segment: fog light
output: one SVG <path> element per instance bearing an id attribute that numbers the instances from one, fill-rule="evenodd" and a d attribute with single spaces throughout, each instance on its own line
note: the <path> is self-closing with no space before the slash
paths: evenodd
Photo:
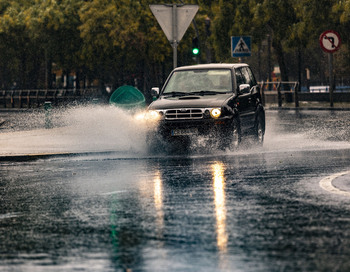
<path id="1" fill-rule="evenodd" d="M 215 109 L 211 109 L 210 114 L 212 118 L 216 119 L 220 117 L 221 113 L 221 109 L 219 108 L 213 108 Z"/>
<path id="2" fill-rule="evenodd" d="M 207 108 L 204 112 L 204 118 L 209 118 L 210 116 L 210 112 Z"/>

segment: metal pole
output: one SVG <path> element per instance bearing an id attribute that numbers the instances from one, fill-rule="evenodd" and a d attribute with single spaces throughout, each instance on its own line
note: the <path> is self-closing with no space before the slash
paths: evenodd
<path id="1" fill-rule="evenodd" d="M 299 99 L 298 92 L 300 92 L 301 88 L 301 69 L 302 63 L 301 48 L 302 47 L 298 46 L 298 82 L 295 84 L 294 89 L 294 97 L 295 107 L 298 108 L 299 106 Z"/>
<path id="2" fill-rule="evenodd" d="M 200 47 L 201 42 L 200 44 L 199 34 L 196 24 L 195 20 L 193 18 L 192 22 L 195 29 L 196 35 L 197 40 L 198 38 L 198 45 L 200 51 L 201 49 L 201 45 Z M 195 56 L 196 64 L 199 64 L 200 63 L 199 58 L 199 54 L 198 54 Z"/>
<path id="3" fill-rule="evenodd" d="M 294 97 L 295 107 L 298 108 L 299 106 L 299 98 L 298 93 L 300 89 L 300 82 L 296 82 L 294 86 Z"/>
<path id="4" fill-rule="evenodd" d="M 205 21 L 206 35 L 206 43 L 205 41 L 206 49 L 206 63 L 211 63 L 211 51 L 210 47 L 209 38 L 211 35 L 210 27 L 211 25 L 211 21 L 209 17 L 206 17 Z M 193 20 L 196 32 L 197 34 L 198 30 L 196 26 L 195 21 Z M 198 34 L 197 35 L 198 37 Z"/>
<path id="5" fill-rule="evenodd" d="M 329 85 L 330 101 L 330 107 L 332 107 L 334 106 L 333 95 L 334 82 L 333 81 L 333 54 L 331 53 L 329 53 L 329 81 L 330 87 Z"/>
<path id="6" fill-rule="evenodd" d="M 172 44 L 173 50 L 173 68 L 175 69 L 177 66 L 177 43 L 178 45 L 177 38 L 177 6 L 178 5 L 174 4 L 172 6 L 172 31 L 173 40 Z"/>
<path id="7" fill-rule="evenodd" d="M 282 107 L 282 100 L 281 87 L 282 83 L 280 82 L 279 81 L 277 87 L 278 103 L 278 107 Z"/>
<path id="8" fill-rule="evenodd" d="M 175 69 L 177 66 L 177 43 L 173 42 L 172 46 L 173 48 L 173 68 Z"/>
<path id="9" fill-rule="evenodd" d="M 261 43 L 259 43 L 258 50 L 258 75 L 259 81 L 263 80 L 261 74 Z"/>
<path id="10" fill-rule="evenodd" d="M 265 91 L 264 93 L 265 87 L 265 82 L 263 81 L 261 85 L 261 95 L 262 103 L 265 107 Z"/>
<path id="11" fill-rule="evenodd" d="M 272 81 L 271 78 L 272 67 L 271 62 L 271 36 L 269 35 L 267 35 L 268 51 L 268 81 L 270 82 Z"/>

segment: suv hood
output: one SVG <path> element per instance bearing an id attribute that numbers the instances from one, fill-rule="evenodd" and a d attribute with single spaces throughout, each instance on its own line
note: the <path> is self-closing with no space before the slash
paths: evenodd
<path id="1" fill-rule="evenodd" d="M 222 94 L 199 96 L 196 95 L 175 97 L 169 96 L 162 96 L 152 103 L 150 104 L 149 109 L 154 110 L 166 109 L 183 108 L 206 108 L 221 107 L 225 101 L 234 96 L 231 92 L 227 94 Z"/>

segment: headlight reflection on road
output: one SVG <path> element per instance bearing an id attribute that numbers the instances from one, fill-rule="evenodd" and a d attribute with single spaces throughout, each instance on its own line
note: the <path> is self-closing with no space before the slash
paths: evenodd
<path id="1" fill-rule="evenodd" d="M 156 210 L 157 216 L 157 225 L 160 231 L 159 235 L 163 235 L 161 233 L 164 228 L 164 221 L 163 202 L 163 186 L 160 174 L 161 173 L 157 173 L 154 179 L 154 202 Z"/>
<path id="2" fill-rule="evenodd" d="M 226 252 L 227 249 L 228 237 L 226 230 L 226 218 L 225 195 L 225 189 L 224 166 L 222 162 L 217 162 L 212 165 L 213 182 L 214 196 L 216 219 L 217 243 L 218 248 L 222 252 Z"/>

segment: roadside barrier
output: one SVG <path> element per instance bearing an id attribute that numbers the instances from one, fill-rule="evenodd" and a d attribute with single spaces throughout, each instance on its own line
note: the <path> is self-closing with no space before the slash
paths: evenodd
<path id="1" fill-rule="evenodd" d="M 46 89 L 24 90 L 0 90 L 0 107 L 5 108 L 30 108 L 41 107 L 44 103 L 49 101 L 54 105 L 58 105 L 72 102 L 77 101 L 88 101 L 100 96 L 100 92 L 98 88 L 87 88 L 83 89 Z"/>
<path id="2" fill-rule="evenodd" d="M 260 82 L 259 84 L 260 86 L 262 101 L 264 105 L 267 101 L 267 96 L 273 96 L 275 97 L 277 93 L 277 102 L 279 107 L 282 107 L 282 101 L 284 100 L 287 102 L 293 102 L 294 100 L 295 107 L 299 107 L 299 82 L 297 81 L 281 81 L 277 82 Z"/>
<path id="3" fill-rule="evenodd" d="M 294 107 L 299 107 L 299 102 L 330 102 L 330 95 L 329 91 L 316 92 L 304 91 L 300 91 L 299 83 L 295 81 L 287 82 L 259 82 L 262 100 L 263 104 L 278 104 L 278 107 L 282 107 L 283 104 L 287 104 L 294 103 Z M 333 102 L 346 103 L 350 103 L 350 93 L 349 88 L 345 88 L 341 86 L 336 86 L 334 90 L 333 97 Z"/>

